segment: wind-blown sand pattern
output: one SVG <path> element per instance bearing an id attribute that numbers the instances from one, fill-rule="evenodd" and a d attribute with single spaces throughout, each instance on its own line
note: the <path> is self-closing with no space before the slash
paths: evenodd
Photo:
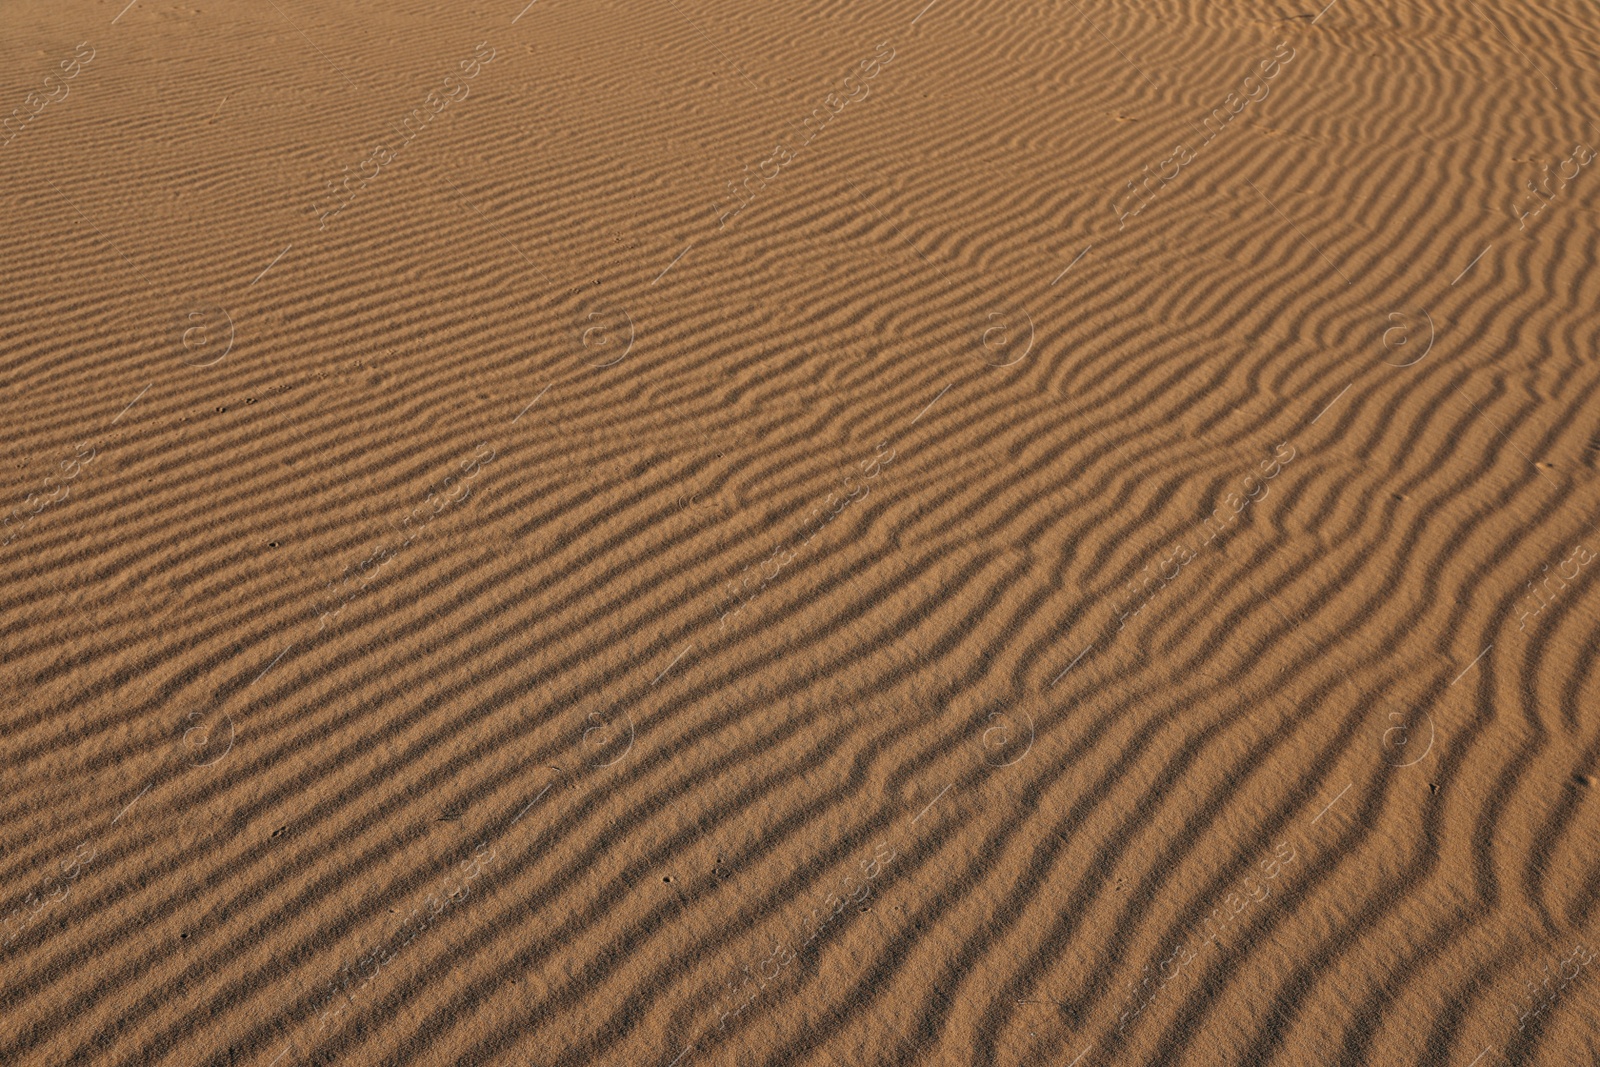
<path id="1" fill-rule="evenodd" d="M 1590 5 L 996 3 L 338 3 L 12 2 L 0 9 L 0 274 L 4 838 L 0 838 L 0 1061 L 7 1064 L 1206 1065 L 1599 1063 L 1600 725 L 1595 709 L 1600 594 L 1599 17 Z"/>

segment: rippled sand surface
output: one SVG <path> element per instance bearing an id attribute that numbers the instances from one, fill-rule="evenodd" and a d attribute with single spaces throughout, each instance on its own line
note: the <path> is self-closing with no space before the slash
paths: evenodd
<path id="1" fill-rule="evenodd" d="M 6 0 L 0 22 L 0 658 L 0 1063 L 24 1065 L 1052 1065 L 1586 1065 L 1600 1062 L 1597 655 L 1600 555 L 1600 236 L 1600 14 L 1578 1 L 1443 4 L 913 0 L 907 3 L 589 2 Z"/>

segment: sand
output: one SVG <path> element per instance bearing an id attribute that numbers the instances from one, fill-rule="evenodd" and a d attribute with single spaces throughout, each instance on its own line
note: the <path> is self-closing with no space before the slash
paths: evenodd
<path id="1" fill-rule="evenodd" d="M 1000 3 L 352 3 L 11 0 L 1 8 L 0 568 L 5 798 L 0 846 L 0 1062 L 7 1064 L 1204 1065 L 1600 1063 L 1597 659 L 1600 424 L 1596 12 L 1574 0 L 1535 5 Z"/>

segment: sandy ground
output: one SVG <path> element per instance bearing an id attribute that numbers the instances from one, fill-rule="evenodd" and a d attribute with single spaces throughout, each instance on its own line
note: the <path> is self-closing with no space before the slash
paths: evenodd
<path id="1" fill-rule="evenodd" d="M 0 570 L 1 798 L 0 1063 L 48 1065 L 1218 1065 L 1600 1064 L 1600 722 L 1595 713 L 1600 556 L 1597 222 L 1600 15 L 1581 2 L 1449 4 L 927 0 L 859 5 L 709 0 L 332 3 L 9 0 L 0 8 Z"/>

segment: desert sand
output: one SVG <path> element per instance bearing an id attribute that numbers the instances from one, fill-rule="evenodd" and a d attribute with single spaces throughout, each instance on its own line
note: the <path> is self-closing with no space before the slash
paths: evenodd
<path id="1" fill-rule="evenodd" d="M 1596 713 L 1600 538 L 1599 16 L 1591 4 L 986 2 L 483 2 L 8 0 L 0 9 L 0 472 L 0 736 L 0 1063 L 11 1065 L 1121 1065 L 1600 1064 L 1600 719 Z"/>

